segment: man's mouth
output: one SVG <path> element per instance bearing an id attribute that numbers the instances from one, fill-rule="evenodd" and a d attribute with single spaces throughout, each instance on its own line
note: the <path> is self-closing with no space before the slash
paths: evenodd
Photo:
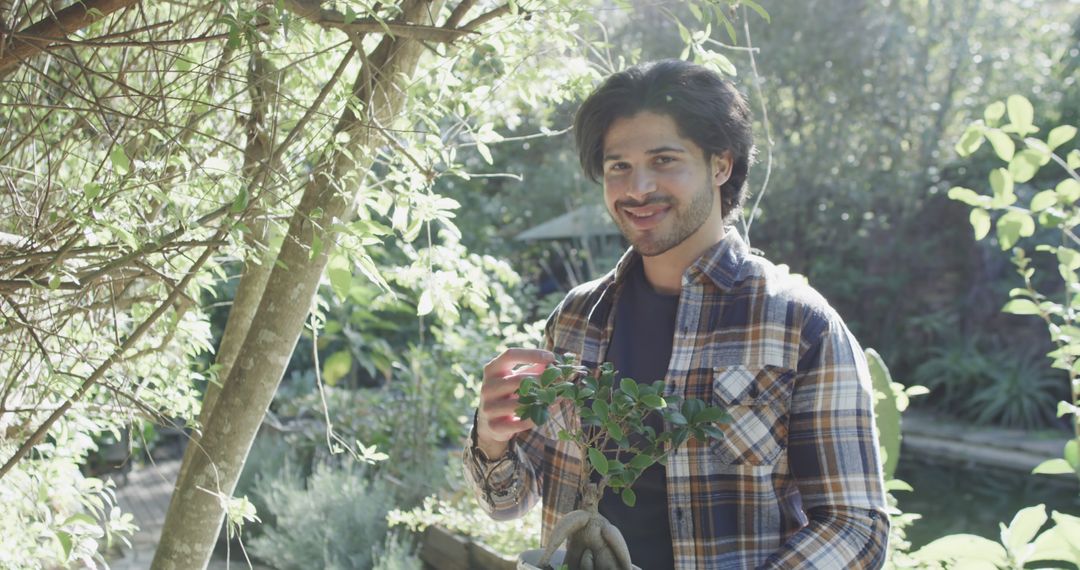
<path id="1" fill-rule="evenodd" d="M 638 229 L 648 229 L 660 221 L 670 209 L 670 204 L 650 204 L 642 206 L 626 207 L 621 208 L 624 213 L 626 218 Z"/>

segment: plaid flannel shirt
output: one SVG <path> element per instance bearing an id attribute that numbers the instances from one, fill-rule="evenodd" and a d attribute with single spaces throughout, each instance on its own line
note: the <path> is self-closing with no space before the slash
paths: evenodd
<path id="1" fill-rule="evenodd" d="M 861 348 L 833 309 L 813 289 L 750 252 L 736 231 L 732 230 L 684 272 L 665 392 L 725 407 L 731 422 L 719 425 L 726 437 L 721 441 L 689 441 L 668 458 L 666 473 L 673 552 L 678 569 L 793 568 L 879 568 L 885 560 L 888 526 L 869 371 Z M 578 507 L 582 459 L 572 444 L 559 441 L 549 429 L 556 424 L 580 425 L 571 406 L 557 404 L 552 414 L 564 416 L 514 438 L 505 457 L 486 459 L 475 445 L 475 430 L 463 455 L 466 477 L 493 519 L 520 517 L 542 497 L 542 534 L 545 541 L 560 516 Z M 631 248 L 608 275 L 573 289 L 547 320 L 546 349 L 579 354 L 585 367 L 597 367 L 602 361 L 614 329 L 614 308 L 625 271 L 641 259 Z"/>

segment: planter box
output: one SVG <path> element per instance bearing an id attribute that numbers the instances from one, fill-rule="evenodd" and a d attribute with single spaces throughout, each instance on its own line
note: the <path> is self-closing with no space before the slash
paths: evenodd
<path id="1" fill-rule="evenodd" d="M 420 557 L 428 568 L 435 570 L 515 570 L 517 561 L 502 556 L 481 543 L 475 542 L 468 538 L 450 532 L 438 526 L 431 526 L 426 529 L 421 540 Z"/>

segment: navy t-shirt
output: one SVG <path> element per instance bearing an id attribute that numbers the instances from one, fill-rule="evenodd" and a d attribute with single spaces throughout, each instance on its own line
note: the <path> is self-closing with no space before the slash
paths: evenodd
<path id="1" fill-rule="evenodd" d="M 639 260 L 628 274 L 616 306 L 614 329 L 606 360 L 613 363 L 621 378 L 629 377 L 640 383 L 651 383 L 665 378 L 671 354 L 679 296 L 657 293 L 646 280 L 642 264 Z M 599 506 L 599 512 L 620 530 L 626 540 L 634 564 L 645 569 L 665 569 L 674 567 L 667 499 L 666 468 L 658 463 L 647 469 L 632 487 L 637 497 L 635 507 L 628 507 L 618 494 L 607 488 Z M 651 414 L 645 422 L 659 433 L 663 430 L 663 422 L 659 414 Z"/>

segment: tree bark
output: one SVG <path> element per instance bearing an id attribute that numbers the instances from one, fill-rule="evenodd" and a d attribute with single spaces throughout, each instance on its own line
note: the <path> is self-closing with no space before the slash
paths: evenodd
<path id="1" fill-rule="evenodd" d="M 330 182 L 361 168 L 370 168 L 370 159 L 357 163 L 346 153 L 336 151 L 325 158 L 309 178 L 272 272 L 232 369 L 203 428 L 197 451 L 190 453 L 187 474 L 174 491 L 152 568 L 156 570 L 186 570 L 206 567 L 219 534 L 227 499 L 232 493 L 255 436 L 280 381 L 303 326 L 336 235 L 332 227 L 335 221 L 348 219 L 353 197 L 340 194 Z M 412 74 L 423 48 L 419 43 L 403 38 L 386 37 L 365 61 L 354 85 L 354 94 L 366 103 L 363 121 L 346 108 L 334 131 L 349 133 L 354 158 L 368 155 L 383 139 L 372 125 L 388 124 L 403 107 L 404 99 L 397 91 L 399 80 Z M 427 14 L 438 14 L 440 1 L 414 0 L 404 4 L 405 21 L 426 23 Z"/>
<path id="2" fill-rule="evenodd" d="M 115 11 L 137 4 L 140 0 L 85 0 L 73 4 L 55 13 L 55 17 L 44 19 L 16 33 L 10 38 L 0 36 L 0 77 L 6 75 L 27 58 L 47 48 L 51 42 L 47 39 L 32 39 L 36 38 L 48 38 L 63 39 L 69 34 L 87 26 Z M 91 15 L 90 10 L 100 11 L 100 16 Z M 19 38 L 22 34 L 34 38 Z"/>

